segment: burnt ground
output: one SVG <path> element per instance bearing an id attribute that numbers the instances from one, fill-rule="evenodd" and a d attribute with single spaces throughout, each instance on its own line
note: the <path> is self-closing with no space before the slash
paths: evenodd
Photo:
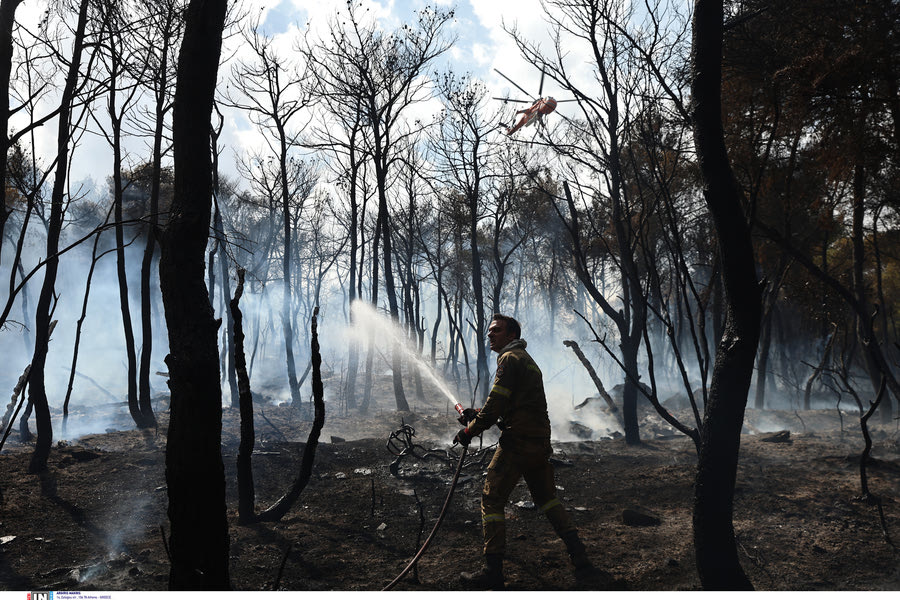
<path id="1" fill-rule="evenodd" d="M 448 452 L 447 433 L 455 430 L 449 415 L 384 412 L 367 419 L 329 416 L 317 451 L 313 477 L 294 509 L 280 523 L 243 526 L 236 523 L 237 410 L 226 408 L 223 452 L 228 480 L 232 586 L 239 590 L 380 590 L 402 570 L 430 530 L 443 503 L 456 462 Z M 113 431 L 55 444 L 46 476 L 26 474 L 31 448 L 11 436 L 0 458 L 0 590 L 163 590 L 167 587 L 168 565 L 161 530 L 167 530 L 164 464 L 164 428 L 157 431 Z M 748 432 L 742 439 L 734 518 L 742 564 L 758 590 L 895 590 L 900 588 L 900 552 L 886 543 L 876 507 L 860 501 L 859 456 L 863 444 L 855 414 L 843 414 L 843 432 L 836 410 L 799 413 L 747 412 Z M 554 443 L 557 484 L 601 573 L 590 589 L 699 590 L 691 539 L 691 509 L 695 454 L 688 438 L 671 436 L 653 415 L 645 415 L 644 444 L 630 448 L 620 439 Z M 463 590 L 457 572 L 480 565 L 479 487 L 490 454 L 474 447 L 440 531 L 417 567 L 396 590 Z M 577 590 L 561 544 L 520 483 L 508 510 L 508 587 L 515 590 Z M 264 508 L 280 496 L 296 474 L 310 423 L 287 407 L 269 407 L 256 417 L 257 449 L 253 459 L 258 505 Z M 870 490 L 882 497 L 888 534 L 900 543 L 900 453 L 896 421 L 884 429 L 875 424 L 873 462 L 868 466 Z M 395 458 L 385 449 L 388 437 L 403 421 L 415 429 L 415 442 L 435 452 L 425 458 L 404 457 L 396 478 L 388 467 Z M 790 430 L 790 443 L 763 442 L 762 423 Z M 626 525 L 624 509 L 634 509 L 659 521 L 654 525 Z"/>

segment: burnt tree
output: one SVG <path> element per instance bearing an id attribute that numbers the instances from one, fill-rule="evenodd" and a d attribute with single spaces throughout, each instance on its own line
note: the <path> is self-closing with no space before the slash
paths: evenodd
<path id="1" fill-rule="evenodd" d="M 211 216 L 212 180 L 210 125 L 227 0 L 192 0 L 187 10 L 184 37 L 179 56 L 173 118 L 174 196 L 168 223 L 161 237 L 160 282 L 169 337 L 169 353 L 166 359 L 170 376 L 171 407 L 166 452 L 166 476 L 169 504 L 171 567 L 169 589 L 229 589 L 229 541 L 226 515 L 224 467 L 221 454 L 222 403 L 216 333 L 221 322 L 215 319 L 204 279 L 204 258 Z"/>
<path id="2" fill-rule="evenodd" d="M 239 451 L 237 459 L 237 472 L 239 504 L 239 524 L 253 522 L 255 515 L 255 493 L 252 472 L 251 456 L 255 445 L 255 431 L 253 417 L 253 399 L 249 381 L 244 350 L 243 315 L 238 303 L 243 293 L 245 270 L 239 267 L 237 273 L 238 281 L 235 293 L 229 304 L 234 330 L 234 358 L 239 392 L 240 436 Z"/>
<path id="3" fill-rule="evenodd" d="M 74 35 L 73 50 L 60 103 L 57 138 L 57 165 L 51 199 L 50 216 L 48 225 L 44 279 L 37 304 L 35 320 L 35 345 L 29 381 L 29 405 L 34 406 L 37 434 L 36 446 L 29 467 L 29 472 L 36 473 L 46 470 L 52 442 L 52 425 L 45 383 L 45 368 L 49 345 L 52 314 L 56 299 L 55 287 L 59 262 L 59 242 L 62 229 L 69 153 L 71 108 L 76 95 L 88 16 L 88 0 L 82 0 L 79 6 L 78 19 Z"/>
<path id="4" fill-rule="evenodd" d="M 153 100 L 153 108 L 143 128 L 152 130 L 152 152 L 151 156 L 149 200 L 145 246 L 142 258 L 140 279 L 141 301 L 141 349 L 138 376 L 138 406 L 143 414 L 152 414 L 150 377 L 153 342 L 151 302 L 151 274 L 158 243 L 157 239 L 159 222 L 160 202 L 164 173 L 162 162 L 165 151 L 163 147 L 166 130 L 166 117 L 172 106 L 171 81 L 174 75 L 172 65 L 176 44 L 180 39 L 182 24 L 178 16 L 179 3 L 175 0 L 162 0 L 157 3 L 144 5 L 151 26 L 145 42 L 145 49 L 151 63 L 145 84 L 151 93 Z"/>
<path id="5" fill-rule="evenodd" d="M 0 85 L 0 89 L 9 90 L 9 86 L 12 68 L 13 46 L 13 30 L 16 10 L 23 0 L 1 0 L 0 5 Z M 5 182 L 8 162 L 8 154 L 12 143 L 7 135 L 10 112 L 9 93 L 4 93 L 0 99 L 0 154 L 0 172 Z M 7 206 L 7 192 L 5 184 L 0 190 L 0 239 L 2 241 L 6 223 L 11 213 Z"/>
<path id="6" fill-rule="evenodd" d="M 733 500 L 742 425 L 759 337 L 761 291 L 756 279 L 754 256 L 749 227 L 742 206 L 743 193 L 733 174 L 725 145 L 721 106 L 721 79 L 723 24 L 723 0 L 696 0 L 694 4 L 692 57 L 692 81 L 694 138 L 703 185 L 704 198 L 714 222 L 726 296 L 726 317 L 723 335 L 717 347 L 708 401 L 705 408 L 701 430 L 693 512 L 694 541 L 698 572 L 704 589 L 753 589 L 739 562 L 733 527 Z"/>

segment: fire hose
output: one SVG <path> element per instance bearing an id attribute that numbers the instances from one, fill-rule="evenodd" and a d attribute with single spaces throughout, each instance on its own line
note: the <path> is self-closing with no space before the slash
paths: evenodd
<path id="1" fill-rule="evenodd" d="M 467 451 L 467 447 L 463 446 L 458 462 L 448 493 L 436 522 L 432 530 L 419 550 L 400 574 L 386 586 L 381 591 L 390 591 L 402 580 L 415 565 L 427 549 L 439 528 L 445 516 L 460 475 L 463 466 Z M 457 402 L 455 406 L 458 413 L 463 416 L 463 407 Z"/>

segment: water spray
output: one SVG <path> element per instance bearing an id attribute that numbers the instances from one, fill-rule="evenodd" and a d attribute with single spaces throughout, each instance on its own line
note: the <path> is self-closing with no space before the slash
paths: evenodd
<path id="1" fill-rule="evenodd" d="M 390 342 L 393 347 L 403 353 L 404 357 L 412 364 L 434 385 L 436 389 L 455 405 L 456 410 L 461 416 L 463 408 L 448 386 L 434 370 L 433 366 L 421 356 L 416 348 L 410 345 L 406 332 L 395 323 L 391 318 L 386 316 L 370 304 L 360 300 L 355 300 L 351 306 L 351 310 L 355 316 L 355 324 L 346 334 L 360 342 L 366 342 L 370 336 L 376 336 L 380 339 Z"/>
<path id="2" fill-rule="evenodd" d="M 418 367 L 420 372 L 424 374 L 446 398 L 451 401 L 462 422 L 465 415 L 465 408 L 427 362 L 423 360 L 415 348 L 411 347 L 405 333 L 391 319 L 386 318 L 370 305 L 357 299 L 350 308 L 356 316 L 355 326 L 347 333 L 362 340 L 377 333 L 379 337 L 391 341 L 396 348 L 403 352 L 406 358 Z M 381 591 L 390 591 L 407 575 L 430 545 L 446 514 L 467 454 L 467 447 L 463 446 L 446 499 L 434 527 L 419 550 L 402 572 Z M 410 436 L 410 428 L 401 430 L 402 435 Z M 394 437 L 388 443 L 388 449 L 391 450 Z M 392 469 L 396 468 L 397 461 L 392 465 Z M 408 442 L 406 447 L 411 447 Z"/>

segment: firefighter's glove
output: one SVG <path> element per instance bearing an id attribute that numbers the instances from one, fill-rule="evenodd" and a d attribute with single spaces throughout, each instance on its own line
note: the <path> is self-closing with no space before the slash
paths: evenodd
<path id="1" fill-rule="evenodd" d="M 467 426 L 470 422 L 476 418 L 478 414 L 480 409 L 472 408 L 464 408 L 462 415 L 458 418 L 458 422 L 462 424 L 463 426 Z"/>
<path id="2" fill-rule="evenodd" d="M 453 441 L 454 444 L 459 444 L 465 447 L 467 447 L 471 441 L 472 437 L 467 431 L 468 430 L 464 428 L 459 431 L 454 438 Z"/>

